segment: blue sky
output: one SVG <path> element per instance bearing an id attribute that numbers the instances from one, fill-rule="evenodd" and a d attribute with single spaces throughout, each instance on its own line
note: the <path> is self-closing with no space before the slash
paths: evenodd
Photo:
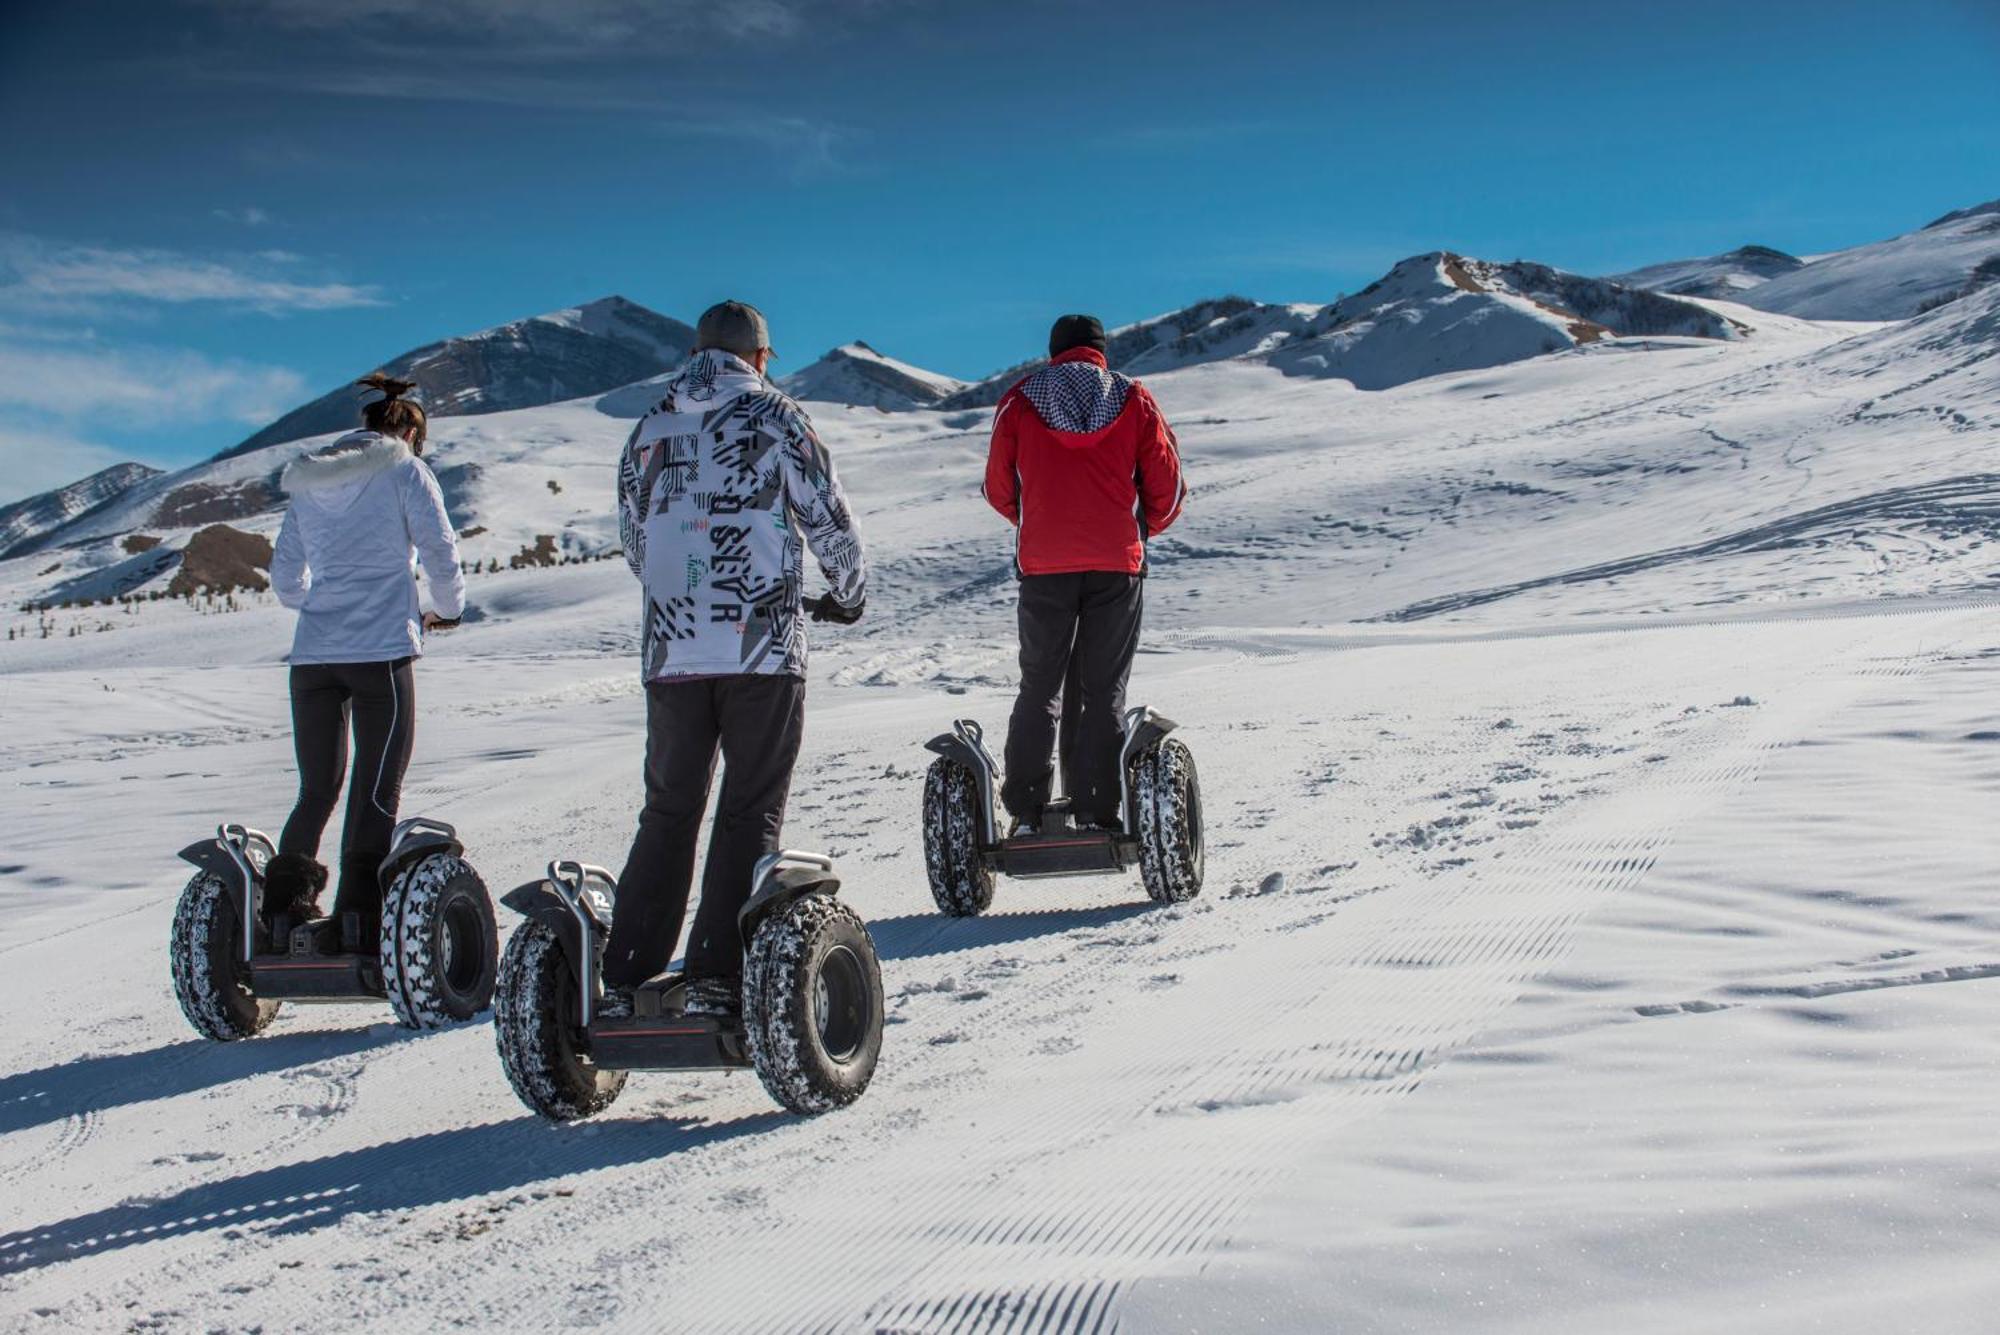
<path id="1" fill-rule="evenodd" d="M 1117 324 L 1229 291 L 1270 300 L 1324 301 L 1364 285 L 1400 256 L 1441 247 L 1598 273 L 1757 242 L 1805 253 L 1875 240 L 2000 193 L 2000 19 L 1991 0 L 1903 0 L 1899 4 L 1309 3 L 923 3 L 918 0 L 346 0 L 82 0 L 0 9 L 0 500 L 68 480 L 121 457 L 183 463 L 221 450 L 279 412 L 416 344 L 616 292 L 689 321 L 710 300 L 740 295 L 768 311 L 786 371 L 856 336 L 903 359 L 971 378 L 1035 353 L 1053 313 L 1086 308 Z"/>

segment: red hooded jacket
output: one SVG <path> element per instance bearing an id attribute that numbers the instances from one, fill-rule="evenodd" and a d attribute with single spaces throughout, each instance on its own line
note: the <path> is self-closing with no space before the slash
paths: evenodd
<path id="1" fill-rule="evenodd" d="M 997 405 L 983 494 L 995 510 L 1017 526 L 1017 565 L 1027 575 L 1087 572 L 1144 573 L 1146 538 L 1164 530 L 1178 517 L 1186 494 L 1175 437 L 1154 399 L 1139 382 L 1109 370 L 1100 351 L 1088 347 L 1070 349 L 1012 387 Z"/>

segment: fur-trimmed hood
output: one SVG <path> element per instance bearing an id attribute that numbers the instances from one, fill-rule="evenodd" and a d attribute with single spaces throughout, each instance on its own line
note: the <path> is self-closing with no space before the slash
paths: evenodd
<path id="1" fill-rule="evenodd" d="M 347 434 L 316 451 L 299 456 L 281 474 L 280 487 L 287 494 L 294 495 L 359 482 L 414 457 L 408 444 L 400 438 L 360 429 Z"/>

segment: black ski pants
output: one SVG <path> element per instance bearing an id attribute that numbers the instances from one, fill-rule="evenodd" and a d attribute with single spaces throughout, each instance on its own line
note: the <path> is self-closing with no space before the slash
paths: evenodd
<path id="1" fill-rule="evenodd" d="M 741 674 L 648 684 L 644 809 L 619 884 L 603 975 L 608 986 L 632 988 L 665 970 L 679 936 L 689 900 L 697 838 L 719 749 L 725 770 L 710 837 L 700 902 L 684 959 L 689 976 L 727 976 L 741 973 L 744 947 L 736 918 L 751 892 L 755 863 L 766 853 L 778 851 L 785 806 L 803 730 L 805 681 L 789 674 Z"/>
<path id="2" fill-rule="evenodd" d="M 294 665 L 289 672 L 294 736 L 300 783 L 297 803 L 282 832 L 278 851 L 317 857 L 322 835 L 346 781 L 348 795 L 334 913 L 353 911 L 361 916 L 365 936 L 379 918 L 382 894 L 378 866 L 388 854 L 399 803 L 401 784 L 412 753 L 415 715 L 412 658 L 389 661 Z M 348 773 L 350 728 L 353 736 L 351 778 Z"/>
<path id="3" fill-rule="evenodd" d="M 1119 768 L 1125 691 L 1141 623 L 1143 577 L 1121 573 L 1085 572 L 1020 577 L 1018 601 L 1021 689 L 1012 713 L 1006 745 L 1002 800 L 1010 815 L 1035 821 L 1049 799 L 1052 779 L 1051 750 L 1060 726 L 1060 750 L 1064 784 L 1076 820 L 1121 823 Z"/>

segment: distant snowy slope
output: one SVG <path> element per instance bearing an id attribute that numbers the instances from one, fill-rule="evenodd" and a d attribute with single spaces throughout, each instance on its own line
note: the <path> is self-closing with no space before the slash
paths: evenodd
<path id="1" fill-rule="evenodd" d="M 1112 368 L 1136 376 L 1157 374 L 1198 364 L 1265 351 L 1306 326 L 1318 308 L 1312 305 L 1259 303 L 1236 295 L 1206 301 L 1112 330 L 1107 336 L 1107 361 Z M 1011 385 L 1044 363 L 1041 357 L 1020 363 L 963 389 L 937 405 L 949 409 L 995 405 Z"/>
<path id="2" fill-rule="evenodd" d="M 1108 338 L 1107 361 L 1113 369 L 1143 377 L 1233 358 L 1264 359 L 1290 373 L 1344 377 L 1362 389 L 1382 389 L 1438 373 L 1504 364 L 1612 334 L 1733 338 L 1743 332 L 1743 326 L 1705 307 L 1602 279 L 1582 277 L 1530 262 L 1499 264 L 1436 251 L 1403 261 L 1364 291 L 1328 305 L 1260 303 L 1232 295 L 1114 330 Z M 1016 381 L 1043 363 L 1035 358 L 979 382 L 937 405 L 949 409 L 992 405 Z"/>
<path id="3" fill-rule="evenodd" d="M 1782 251 L 1759 245 L 1748 245 L 1716 256 L 1666 262 L 1611 276 L 1610 281 L 1672 295 L 1740 300 L 1743 292 L 1803 268 L 1806 262 Z"/>
<path id="4" fill-rule="evenodd" d="M 117 464 L 67 485 L 0 507 L 0 559 L 34 550 L 45 537 L 71 520 L 113 500 L 141 482 L 160 475 L 160 470 L 135 462 Z"/>
<path id="5" fill-rule="evenodd" d="M 798 400 L 828 402 L 896 410 L 935 405 L 939 401 L 967 387 L 965 382 L 885 356 L 864 342 L 857 341 L 833 349 L 811 365 L 778 380 L 778 386 Z"/>
<path id="6" fill-rule="evenodd" d="M 685 357 L 693 342 L 691 328 L 617 295 L 418 348 L 387 362 L 381 369 L 417 383 L 433 418 L 526 408 L 603 392 L 661 373 Z M 349 383 L 289 413 L 217 457 L 242 455 L 275 444 L 353 427 L 366 393 Z"/>
<path id="7" fill-rule="evenodd" d="M 1382 390 L 1437 374 L 1497 366 L 1623 334 L 1732 338 L 1742 327 L 1707 307 L 1523 262 L 1502 265 L 1434 251 L 1405 260 L 1367 289 L 1321 310 L 1304 333 L 1285 342 L 1267 360 L 1289 374 L 1344 379 L 1364 390 Z"/>
<path id="8" fill-rule="evenodd" d="M 1527 261 L 1502 264 L 1460 257 L 1460 270 L 1485 290 L 1518 294 L 1546 307 L 1573 313 L 1617 336 L 1678 336 L 1728 339 L 1747 332 L 1744 326 L 1706 307 L 1606 279 L 1585 277 Z"/>
<path id="9" fill-rule="evenodd" d="M 2000 199 L 1946 215 L 1921 229 L 1894 238 L 1823 255 L 1800 269 L 1739 294 L 1735 299 L 1764 310 L 1824 320 L 1892 320 L 1913 316 L 1929 303 L 1964 288 L 1976 266 L 2000 254 Z"/>
<path id="10" fill-rule="evenodd" d="M 1906 398 L 1920 393 L 1926 405 L 1924 411 L 1946 417 L 1946 425 L 1971 431 L 1972 423 L 1954 419 L 1954 411 L 1965 407 L 1989 412 L 2000 393 L 2000 281 L 1983 286 L 1912 320 L 1891 324 L 1832 345 L 1803 359 L 1806 366 L 1852 377 L 1860 384 L 1879 382 L 1884 389 L 1858 410 L 1866 416 L 1884 416 L 1900 412 Z"/>

